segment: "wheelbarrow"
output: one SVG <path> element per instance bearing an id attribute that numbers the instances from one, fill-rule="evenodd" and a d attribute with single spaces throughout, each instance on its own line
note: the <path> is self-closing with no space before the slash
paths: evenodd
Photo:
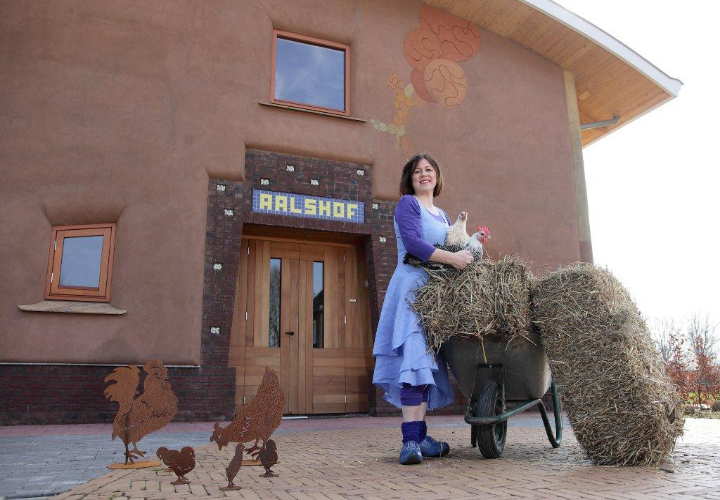
<path id="1" fill-rule="evenodd" d="M 506 440 L 508 419 L 536 405 L 539 409 L 549 441 L 553 448 L 559 447 L 562 439 L 562 420 L 560 403 L 556 386 L 552 380 L 548 361 L 538 334 L 531 334 L 530 341 L 514 347 L 508 347 L 504 344 L 485 340 L 482 344 L 474 339 L 456 338 L 445 341 L 440 351 L 456 379 L 464 396 L 470 401 L 464 420 L 471 425 L 471 446 L 477 446 L 484 458 L 497 458 L 501 456 Z M 541 398 L 551 388 L 555 428 L 554 434 Z"/>

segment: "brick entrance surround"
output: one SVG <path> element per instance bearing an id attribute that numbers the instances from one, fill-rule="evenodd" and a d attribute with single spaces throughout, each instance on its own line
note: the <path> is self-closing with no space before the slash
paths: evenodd
<path id="1" fill-rule="evenodd" d="M 179 398 L 179 411 L 175 420 L 202 421 L 232 417 L 234 410 L 234 368 L 228 367 L 229 344 L 238 269 L 240 241 L 244 223 L 320 231 L 349 233 L 361 236 L 364 243 L 369 282 L 371 319 L 374 330 L 385 293 L 397 259 L 393 222 L 394 202 L 372 200 L 372 166 L 246 149 L 246 182 L 210 179 L 208 189 L 200 368 L 173 368 L 169 369 L 170 381 Z M 0 365 L 0 423 L 76 423 L 107 422 L 114 418 L 117 406 L 103 398 L 104 378 L 113 368 L 108 366 L 67 365 Z M 357 223 L 285 216 L 252 212 L 252 189 L 259 189 L 365 202 L 365 223 Z M 397 414 L 397 410 L 382 399 L 382 392 L 372 387 L 370 391 L 371 413 L 375 415 Z M 439 413 L 465 413 L 466 403 L 454 381 L 455 403 Z"/>

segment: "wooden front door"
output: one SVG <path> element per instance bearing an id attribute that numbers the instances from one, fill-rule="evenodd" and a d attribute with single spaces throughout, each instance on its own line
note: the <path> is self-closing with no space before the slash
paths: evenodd
<path id="1" fill-rule="evenodd" d="M 229 360 L 229 364 L 236 367 L 236 404 L 243 404 L 253 397 L 260 383 L 266 365 L 277 371 L 286 398 L 284 412 L 290 414 L 334 413 L 368 411 L 369 377 L 372 365 L 368 299 L 363 259 L 358 259 L 358 249 L 352 245 L 312 244 L 289 240 L 243 237 Z"/>

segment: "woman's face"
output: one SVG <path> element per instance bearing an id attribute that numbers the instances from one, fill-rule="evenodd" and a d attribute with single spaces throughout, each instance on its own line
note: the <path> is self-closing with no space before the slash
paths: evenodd
<path id="1" fill-rule="evenodd" d="M 419 195 L 428 193 L 432 194 L 437 183 L 437 174 L 435 169 L 429 161 L 424 158 L 422 158 L 415 167 L 411 179 L 414 192 Z"/>

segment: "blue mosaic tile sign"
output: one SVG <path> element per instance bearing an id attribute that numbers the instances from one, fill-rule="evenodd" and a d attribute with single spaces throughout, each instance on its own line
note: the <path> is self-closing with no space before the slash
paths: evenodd
<path id="1" fill-rule="evenodd" d="M 252 211 L 258 213 L 265 213 L 308 218 L 359 223 L 364 223 L 364 202 L 318 197 L 314 196 L 253 189 Z"/>

